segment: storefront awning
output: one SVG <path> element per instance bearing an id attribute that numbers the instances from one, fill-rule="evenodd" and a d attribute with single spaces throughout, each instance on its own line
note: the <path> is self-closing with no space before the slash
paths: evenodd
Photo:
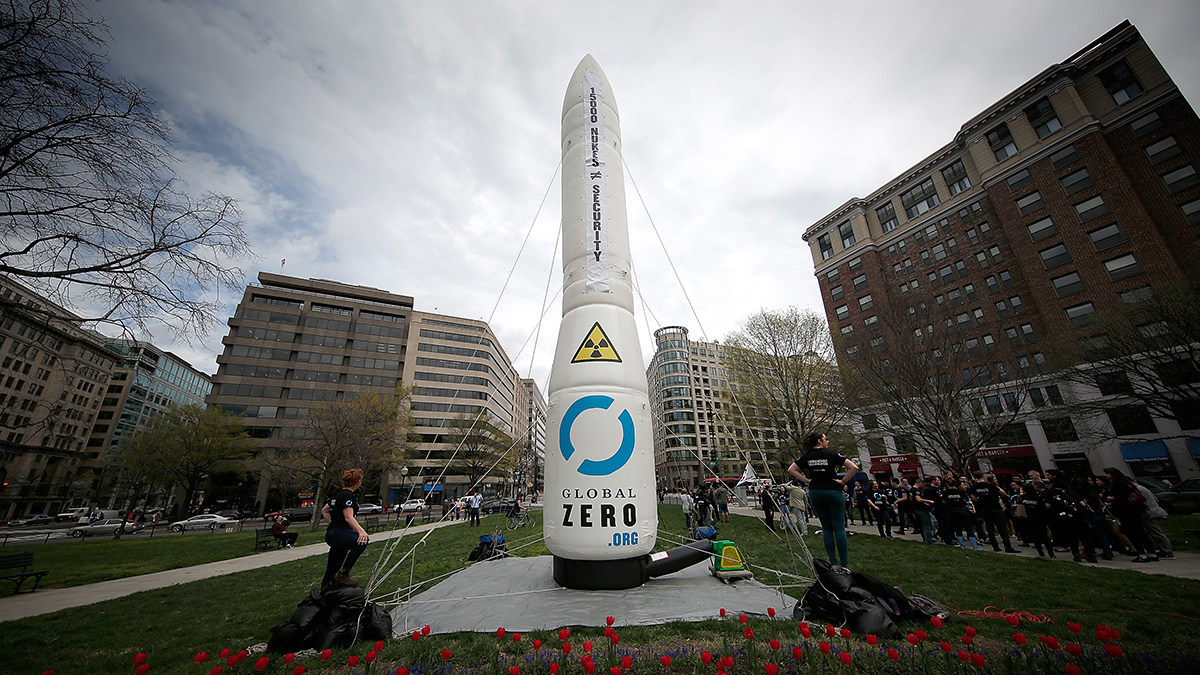
<path id="1" fill-rule="evenodd" d="M 1169 458 L 1164 441 L 1147 441 L 1143 442 L 1129 442 L 1120 444 L 1122 456 L 1127 463 L 1167 461 Z"/>
<path id="2" fill-rule="evenodd" d="M 917 472 L 920 468 L 920 464 L 917 462 L 904 462 L 906 463 L 901 463 L 897 466 L 901 472 Z"/>
<path id="3" fill-rule="evenodd" d="M 870 472 L 874 474 L 891 474 L 892 472 L 890 465 L 884 464 L 872 464 L 870 468 Z"/>

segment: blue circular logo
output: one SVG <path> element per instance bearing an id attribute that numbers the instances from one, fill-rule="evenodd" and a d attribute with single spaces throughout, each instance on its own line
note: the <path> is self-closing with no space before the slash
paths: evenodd
<path id="1" fill-rule="evenodd" d="M 618 417 L 622 427 L 622 440 L 620 446 L 612 456 L 600 461 L 586 459 L 581 462 L 578 469 L 579 474 L 591 476 L 604 476 L 612 474 L 622 468 L 632 456 L 634 447 L 635 433 L 633 422 L 629 411 L 624 409 Z M 560 449 L 564 459 L 569 460 L 576 450 L 571 441 L 571 430 L 575 421 L 582 412 L 592 409 L 608 410 L 614 401 L 612 397 L 601 395 L 591 395 L 580 398 L 571 405 L 566 412 L 560 427 L 559 436 Z"/>

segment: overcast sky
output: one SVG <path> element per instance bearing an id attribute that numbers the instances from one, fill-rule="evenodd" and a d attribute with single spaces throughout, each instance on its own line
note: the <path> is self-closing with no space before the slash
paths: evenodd
<path id="1" fill-rule="evenodd" d="M 796 305 L 823 312 L 803 231 L 853 196 L 865 196 L 953 139 L 960 125 L 1052 64 L 1063 60 L 1125 19 L 1133 21 L 1193 106 L 1200 100 L 1200 3 L 1193 0 L 1122 2 L 1111 0 L 988 2 L 582 2 L 230 1 L 103 0 L 94 6 L 110 24 L 112 69 L 148 88 L 172 123 L 191 192 L 219 191 L 238 198 L 259 263 L 246 269 L 248 283 L 262 270 L 287 274 L 365 285 L 415 297 L 416 309 L 488 320 L 523 377 L 531 374 L 544 389 L 561 311 L 555 299 L 534 352 L 528 340 L 538 323 L 548 276 L 552 297 L 562 282 L 554 244 L 559 223 L 560 113 L 569 77 L 584 54 L 593 53 L 610 80 L 620 112 L 625 161 L 646 205 L 627 182 L 631 246 L 646 305 L 636 309 L 644 354 L 651 351 L 650 331 L 662 325 L 686 325 L 694 338 L 721 339 L 753 312 Z M 156 341 L 206 372 L 215 372 L 223 325 L 201 346 Z M 503 296 L 502 286 L 532 225 L 532 233 Z M 652 218 L 682 283 L 677 280 L 650 223 Z M 231 315 L 240 295 L 228 298 Z"/>

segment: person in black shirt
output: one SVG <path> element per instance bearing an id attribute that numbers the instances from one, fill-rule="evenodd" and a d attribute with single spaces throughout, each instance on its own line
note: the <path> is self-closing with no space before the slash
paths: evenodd
<path id="1" fill-rule="evenodd" d="M 961 485 L 948 481 L 942 492 L 942 497 L 951 528 L 960 548 L 965 549 L 964 532 L 975 551 L 982 550 L 977 541 L 974 523 L 975 516 L 972 505 L 966 492 Z"/>
<path id="2" fill-rule="evenodd" d="M 913 512 L 923 540 L 926 545 L 932 545 L 934 538 L 933 508 L 940 499 L 939 491 L 935 484 L 928 483 L 922 478 L 918 478 L 911 494 L 913 505 Z M 935 476 L 931 481 L 938 481 Z"/>
<path id="3" fill-rule="evenodd" d="M 773 531 L 775 530 L 774 517 L 777 507 L 774 494 L 769 486 L 764 486 L 760 493 L 761 505 L 764 512 L 766 525 Z"/>
<path id="4" fill-rule="evenodd" d="M 1023 521 L 1025 529 L 1024 539 L 1032 545 L 1037 551 L 1040 558 L 1046 555 L 1052 558 L 1056 557 L 1054 553 L 1053 547 L 1046 534 L 1046 506 L 1043 501 L 1040 492 L 1045 488 L 1042 480 L 1029 480 L 1022 485 L 1022 493 L 1019 505 L 1025 513 Z M 1042 553 L 1044 544 L 1046 552 Z"/>
<path id="5" fill-rule="evenodd" d="M 788 467 L 788 473 L 809 486 L 809 501 L 821 524 L 824 543 L 830 562 L 846 567 L 848 563 L 848 547 L 845 526 L 845 491 L 846 481 L 851 481 L 859 467 L 851 460 L 828 448 L 828 440 L 823 433 L 811 432 L 804 437 L 802 447 L 805 453 Z M 844 478 L 838 478 L 838 471 L 844 469 Z"/>
<path id="6" fill-rule="evenodd" d="M 1004 551 L 1008 553 L 1021 553 L 1012 546 L 1005 516 L 1002 499 L 1007 496 L 998 485 L 987 481 L 982 471 L 973 472 L 974 482 L 969 486 L 968 491 L 974 503 L 977 515 L 984 523 L 994 551 L 1001 551 L 997 535 L 997 531 L 1004 544 Z"/>
<path id="7" fill-rule="evenodd" d="M 880 538 L 893 539 L 891 528 L 893 518 L 893 511 L 892 504 L 894 500 L 890 488 L 885 485 L 881 486 L 878 482 L 873 480 L 870 485 L 868 504 L 874 514 Z"/>
<path id="8" fill-rule="evenodd" d="M 361 486 L 363 475 L 362 469 L 353 469 L 343 472 L 341 480 L 342 489 L 333 494 L 321 510 L 322 517 L 328 524 L 326 531 L 326 543 L 330 546 L 325 573 L 322 582 L 323 589 L 331 585 L 335 582 L 343 586 L 355 586 L 359 584 L 348 575 L 369 542 L 369 536 L 355 518 L 359 505 L 355 491 Z"/>

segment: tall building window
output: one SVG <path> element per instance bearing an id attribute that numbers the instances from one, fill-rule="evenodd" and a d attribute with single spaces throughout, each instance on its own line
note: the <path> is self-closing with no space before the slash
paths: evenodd
<path id="1" fill-rule="evenodd" d="M 1045 203 L 1038 191 L 1035 191 L 1027 195 L 1016 200 L 1016 203 L 1021 214 L 1026 215 L 1044 207 Z"/>
<path id="2" fill-rule="evenodd" d="M 1014 191 L 1025 185 L 1032 183 L 1033 178 L 1030 172 L 1026 169 L 1023 169 L 1006 178 L 1006 182 L 1010 189 Z"/>
<path id="3" fill-rule="evenodd" d="M 1200 178 L 1192 165 L 1189 165 L 1163 175 L 1162 177 L 1171 193 L 1178 193 L 1200 184 Z"/>
<path id="4" fill-rule="evenodd" d="M 1136 137 L 1141 137 L 1159 128 L 1163 125 L 1161 118 L 1157 112 L 1151 112 L 1130 123 L 1130 128 Z"/>
<path id="5" fill-rule="evenodd" d="M 1140 274 L 1143 271 L 1134 255 L 1131 253 L 1104 262 L 1104 266 L 1107 271 L 1112 281 L 1117 281 Z"/>
<path id="6" fill-rule="evenodd" d="M 1167 137 L 1143 148 L 1152 163 L 1158 163 L 1181 154 L 1182 150 L 1172 135 Z"/>
<path id="7" fill-rule="evenodd" d="M 1030 124 L 1035 130 L 1039 138 L 1044 138 L 1061 129 L 1061 124 L 1052 105 L 1048 98 L 1044 97 L 1025 109 L 1025 113 Z"/>
<path id="8" fill-rule="evenodd" d="M 876 213 L 879 219 L 881 225 L 882 231 L 886 233 L 897 227 L 898 223 L 893 204 L 889 201 L 888 203 L 876 209 Z"/>
<path id="9" fill-rule="evenodd" d="M 854 235 L 853 228 L 849 220 L 839 225 L 838 229 L 842 242 L 843 248 L 849 248 L 855 244 L 856 240 Z"/>
<path id="10" fill-rule="evenodd" d="M 997 161 L 1002 161 L 1018 153 L 1017 148 L 1010 132 L 1006 124 L 1002 123 L 986 134 L 987 141 Z"/>
<path id="11" fill-rule="evenodd" d="M 1099 74 L 1099 78 L 1102 84 L 1111 96 L 1117 105 L 1121 105 L 1140 94 L 1144 91 L 1134 74 L 1123 59 Z"/>
<path id="12" fill-rule="evenodd" d="M 1027 225 L 1027 228 L 1033 241 L 1038 241 L 1057 234 L 1057 229 L 1051 218 L 1048 217 Z"/>
<path id="13" fill-rule="evenodd" d="M 1080 159 L 1080 155 L 1072 144 L 1051 154 L 1050 159 L 1052 164 L 1055 169 L 1060 169 L 1071 163 Z"/>
<path id="14" fill-rule="evenodd" d="M 1081 222 L 1086 222 L 1093 219 L 1112 212 L 1105 202 L 1102 196 L 1098 195 L 1073 206 L 1078 213 Z"/>
<path id="15" fill-rule="evenodd" d="M 1094 182 L 1086 168 L 1084 168 L 1070 174 L 1061 178 L 1061 182 L 1067 194 L 1071 195 L 1094 184 Z"/>
<path id="16" fill-rule="evenodd" d="M 940 203 L 932 178 L 927 178 L 919 184 L 900 196 L 908 218 L 912 219 L 928 211 Z"/>
<path id="17" fill-rule="evenodd" d="M 943 175 L 951 196 L 954 196 L 970 188 L 971 184 L 964 164 L 962 160 L 958 160 L 942 171 Z"/>
<path id="18" fill-rule="evenodd" d="M 1065 312 L 1068 319 L 1073 326 L 1078 327 L 1086 325 L 1092 321 L 1095 310 L 1094 304 L 1090 302 L 1086 302 L 1080 304 L 1065 308 Z"/>
<path id="19" fill-rule="evenodd" d="M 818 243 L 822 260 L 826 260 L 833 256 L 833 251 L 830 234 L 826 233 L 818 237 Z"/>
<path id="20" fill-rule="evenodd" d="M 1200 199 L 1186 203 L 1180 207 L 1185 216 L 1189 224 L 1194 225 L 1200 224 Z"/>
<path id="21" fill-rule="evenodd" d="M 1085 287 L 1078 272 L 1070 272 L 1070 273 L 1051 279 L 1052 284 L 1058 296 L 1063 297 L 1079 292 L 1083 291 Z"/>
<path id="22" fill-rule="evenodd" d="M 1072 258 L 1064 244 L 1059 244 L 1049 248 L 1038 252 L 1046 270 L 1071 262 Z"/>
<path id="23" fill-rule="evenodd" d="M 1089 237 L 1097 251 L 1102 251 L 1125 242 L 1126 240 L 1116 223 L 1103 227 L 1088 233 Z"/>

